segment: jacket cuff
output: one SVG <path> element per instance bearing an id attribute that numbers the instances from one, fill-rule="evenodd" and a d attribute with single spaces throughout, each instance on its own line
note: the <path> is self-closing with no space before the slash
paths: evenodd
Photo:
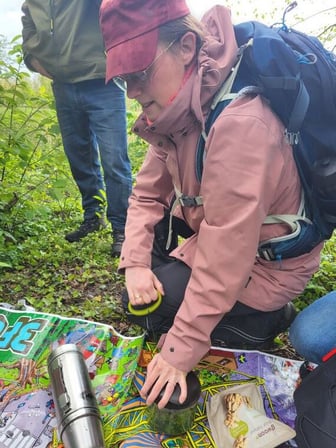
<path id="1" fill-rule="evenodd" d="M 160 353 L 164 360 L 176 368 L 184 372 L 190 372 L 208 352 L 210 348 L 210 343 L 203 342 L 199 340 L 194 340 L 190 338 L 184 337 L 181 346 L 181 338 L 175 336 L 169 332 L 168 332 L 166 336 Z"/>

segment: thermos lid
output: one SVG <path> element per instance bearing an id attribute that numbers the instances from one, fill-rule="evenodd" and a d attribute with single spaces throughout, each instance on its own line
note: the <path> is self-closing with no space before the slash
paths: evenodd
<path id="1" fill-rule="evenodd" d="M 53 349 L 49 355 L 48 360 L 48 364 L 51 364 L 57 357 L 66 353 L 73 352 L 81 353 L 80 349 L 75 345 L 77 344 L 64 344 L 57 347 L 54 350 Z"/>
<path id="2" fill-rule="evenodd" d="M 181 390 L 179 384 L 176 384 L 175 388 L 172 395 L 171 395 L 170 399 L 165 408 L 170 409 L 185 409 L 193 406 L 198 400 L 200 396 L 201 392 L 201 388 L 199 380 L 197 376 L 194 372 L 189 372 L 186 377 L 187 387 L 187 395 L 186 400 L 182 403 L 179 402 L 179 398 Z M 155 401 L 158 403 L 161 399 L 164 393 L 166 385 L 164 386 L 160 393 Z"/>

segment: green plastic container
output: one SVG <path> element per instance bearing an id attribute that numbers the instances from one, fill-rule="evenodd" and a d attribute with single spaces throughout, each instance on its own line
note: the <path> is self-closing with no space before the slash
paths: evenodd
<path id="1" fill-rule="evenodd" d="M 187 398 L 181 405 L 178 401 L 180 394 L 180 386 L 177 384 L 171 397 L 170 400 L 163 409 L 159 409 L 157 405 L 163 395 L 165 388 L 163 388 L 155 402 L 147 408 L 149 425 L 154 432 L 161 433 L 171 436 L 179 435 L 188 431 L 192 427 L 194 422 L 197 404 L 201 393 L 201 388 L 198 378 L 194 372 L 189 372 L 186 378 L 187 382 Z"/>

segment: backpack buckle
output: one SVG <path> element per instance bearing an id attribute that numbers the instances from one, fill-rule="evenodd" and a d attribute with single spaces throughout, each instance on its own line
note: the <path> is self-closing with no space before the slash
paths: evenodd
<path id="1" fill-rule="evenodd" d="M 276 260 L 276 256 L 275 256 L 271 247 L 269 246 L 259 246 L 257 253 L 257 257 L 261 258 L 267 261 L 274 261 Z"/>
<path id="2" fill-rule="evenodd" d="M 203 201 L 201 196 L 193 196 L 181 195 L 178 199 L 179 202 L 181 206 L 186 207 L 195 207 L 199 206 L 203 204 Z"/>

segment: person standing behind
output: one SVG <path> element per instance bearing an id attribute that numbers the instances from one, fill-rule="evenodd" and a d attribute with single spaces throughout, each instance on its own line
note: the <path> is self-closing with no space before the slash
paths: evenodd
<path id="1" fill-rule="evenodd" d="M 131 167 L 127 152 L 127 136 L 125 92 L 112 81 L 106 84 L 105 77 L 106 61 L 102 36 L 99 25 L 99 11 L 101 0 L 51 0 L 47 2 L 43 0 L 28 0 L 22 3 L 22 30 L 24 61 L 29 69 L 51 79 L 63 144 L 73 177 L 81 193 L 84 218 L 80 227 L 65 235 L 66 240 L 72 243 L 105 226 L 102 191 L 106 190 L 107 208 L 106 213 L 113 230 L 112 256 L 119 256 L 124 238 L 124 231 L 129 197 L 132 186 Z"/>
<path id="2" fill-rule="evenodd" d="M 315 300 L 298 314 L 289 329 L 289 339 L 295 350 L 308 361 L 318 364 L 320 364 L 325 356 L 330 352 L 336 348 L 336 330 L 334 312 L 336 312 L 336 291 L 334 290 Z"/>

